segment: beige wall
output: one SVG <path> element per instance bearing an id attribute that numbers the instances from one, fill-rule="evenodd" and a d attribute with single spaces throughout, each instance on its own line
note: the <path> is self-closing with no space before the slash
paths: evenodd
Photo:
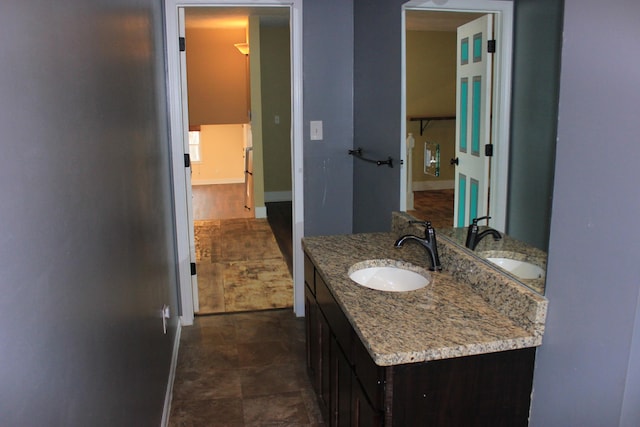
<path id="1" fill-rule="evenodd" d="M 186 37 L 189 125 L 216 124 L 231 124 L 248 123 L 247 63 L 247 58 L 235 48 L 234 43 L 244 42 L 246 38 L 246 29 L 217 29 L 187 28 Z"/>
<path id="2" fill-rule="evenodd" d="M 192 184 L 194 185 L 244 182 L 244 125 L 232 124 L 234 125 L 207 125 L 201 126 L 201 161 L 192 163 Z"/>
<path id="3" fill-rule="evenodd" d="M 289 27 L 278 27 L 262 26 L 261 31 L 262 126 L 265 197 L 282 199 L 286 200 L 291 191 L 291 123 L 290 72 Z"/>
<path id="4" fill-rule="evenodd" d="M 407 116 L 455 116 L 456 36 L 454 32 L 407 31 Z M 420 137 L 420 122 L 407 121 L 407 132 L 413 134 L 416 144 L 413 154 L 413 182 L 421 183 L 425 181 L 452 181 L 454 177 L 454 167 L 449 164 L 449 160 L 455 156 L 455 120 L 449 121 L 432 121 Z M 439 143 L 441 152 L 440 178 L 424 174 L 424 141 Z"/>

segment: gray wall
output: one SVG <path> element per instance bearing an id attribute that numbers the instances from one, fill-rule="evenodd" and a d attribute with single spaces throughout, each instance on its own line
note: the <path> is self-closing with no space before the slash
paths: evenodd
<path id="1" fill-rule="evenodd" d="M 400 157 L 401 95 L 401 6 L 405 0 L 354 0 L 354 148 L 362 148 L 364 156 L 378 160 L 386 160 L 389 156 L 396 160 L 396 164 L 391 168 L 353 159 L 354 182 L 353 195 L 353 232 L 385 231 L 390 229 L 391 219 L 391 212 L 399 210 L 400 166 L 398 161 Z"/>
<path id="2" fill-rule="evenodd" d="M 640 426 L 640 270 L 638 261 L 640 200 L 638 173 L 640 123 L 638 119 L 640 62 L 637 45 L 640 35 L 640 3 L 634 0 L 565 0 L 564 23 L 557 151 L 546 294 L 550 301 L 545 338 L 537 353 L 531 423 L 531 427 L 600 426 Z"/>
<path id="3" fill-rule="evenodd" d="M 347 151 L 353 146 L 353 11 L 351 1 L 337 0 L 305 1 L 303 23 L 304 50 L 303 59 L 304 89 L 304 197 L 305 235 L 341 234 L 352 232 L 353 187 L 353 162 Z M 309 124 L 310 120 L 323 120 L 323 141 L 310 141 Z"/>
<path id="4" fill-rule="evenodd" d="M 512 108 L 507 223 L 506 233 L 514 237 L 547 251 L 552 196 L 558 109 L 558 96 L 563 2 L 559 0 L 519 0 L 514 3 L 514 46 Z"/>
<path id="5" fill-rule="evenodd" d="M 0 2 L 0 135 L 2 143 L 0 171 L 0 426 L 159 426 L 176 328 L 177 300 L 164 83 L 161 2 L 148 0 L 69 0 L 62 2 L 35 0 L 26 2 L 10 1 Z M 174 316 L 167 335 L 163 335 L 160 311 L 164 303 L 170 304 Z"/>

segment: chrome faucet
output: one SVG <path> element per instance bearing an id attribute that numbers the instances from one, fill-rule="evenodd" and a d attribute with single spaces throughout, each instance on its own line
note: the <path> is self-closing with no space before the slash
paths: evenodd
<path id="1" fill-rule="evenodd" d="M 501 235 L 496 229 L 489 228 L 479 233 L 478 221 L 492 218 L 489 216 L 483 216 L 485 217 L 474 218 L 468 228 L 465 247 L 475 250 L 476 247 L 481 240 L 488 235 L 492 235 L 496 241 L 501 239 Z"/>
<path id="2" fill-rule="evenodd" d="M 436 235 L 435 230 L 429 221 L 424 222 L 420 221 L 413 221 L 410 223 L 419 223 L 425 225 L 425 237 L 423 238 L 413 235 L 405 235 L 401 237 L 395 242 L 394 246 L 398 248 L 404 245 L 408 241 L 414 241 L 420 244 L 428 252 L 431 263 L 430 271 L 440 271 L 442 268 L 439 258 L 437 247 Z"/>

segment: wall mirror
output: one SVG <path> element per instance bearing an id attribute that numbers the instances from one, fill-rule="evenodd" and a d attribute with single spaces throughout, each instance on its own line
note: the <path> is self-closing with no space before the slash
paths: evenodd
<path id="1" fill-rule="evenodd" d="M 431 221 L 440 234 L 465 247 L 467 228 L 473 218 L 491 216 L 490 220 L 479 221 L 480 233 L 490 227 L 499 231 L 503 238 L 496 241 L 489 235 L 471 252 L 540 294 L 544 291 L 555 146 L 561 10 L 543 5 L 537 7 L 527 0 L 517 3 L 487 0 L 483 1 L 445 0 L 436 2 L 409 2 L 403 6 L 402 64 L 403 68 L 403 150 L 406 154 L 405 178 L 401 190 L 402 209 L 417 218 Z M 540 24 L 545 25 L 549 53 L 532 55 L 528 49 L 539 44 Z M 476 155 L 481 168 L 469 171 L 467 156 Z M 490 63 L 479 66 L 482 57 L 487 57 Z M 476 67 L 468 72 L 463 69 L 468 66 Z M 489 40 L 496 40 L 494 48 Z"/>

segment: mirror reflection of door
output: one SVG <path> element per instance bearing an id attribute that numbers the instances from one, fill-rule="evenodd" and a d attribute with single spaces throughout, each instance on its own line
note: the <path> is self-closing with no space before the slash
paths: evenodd
<path id="1" fill-rule="evenodd" d="M 467 12 L 447 12 L 408 10 L 406 14 L 406 96 L 407 132 L 412 134 L 415 143 L 412 153 L 411 165 L 412 172 L 408 179 L 408 192 L 414 195 L 414 207 L 408 212 L 421 219 L 431 221 L 436 228 L 451 227 L 454 223 L 454 197 L 456 186 L 456 167 L 450 164 L 450 159 L 457 157 L 456 148 L 457 113 L 456 108 L 456 84 L 457 28 L 478 18 L 483 14 Z M 407 201 L 412 198 L 407 194 Z"/>
<path id="2" fill-rule="evenodd" d="M 486 151 L 490 141 L 490 131 L 492 80 L 492 54 L 488 52 L 487 43 L 492 37 L 493 20 L 491 15 L 486 15 L 459 27 L 457 32 L 456 79 L 456 121 L 455 180 L 454 227 L 465 227 L 475 218 L 489 215 L 489 186 L 490 156 Z"/>

